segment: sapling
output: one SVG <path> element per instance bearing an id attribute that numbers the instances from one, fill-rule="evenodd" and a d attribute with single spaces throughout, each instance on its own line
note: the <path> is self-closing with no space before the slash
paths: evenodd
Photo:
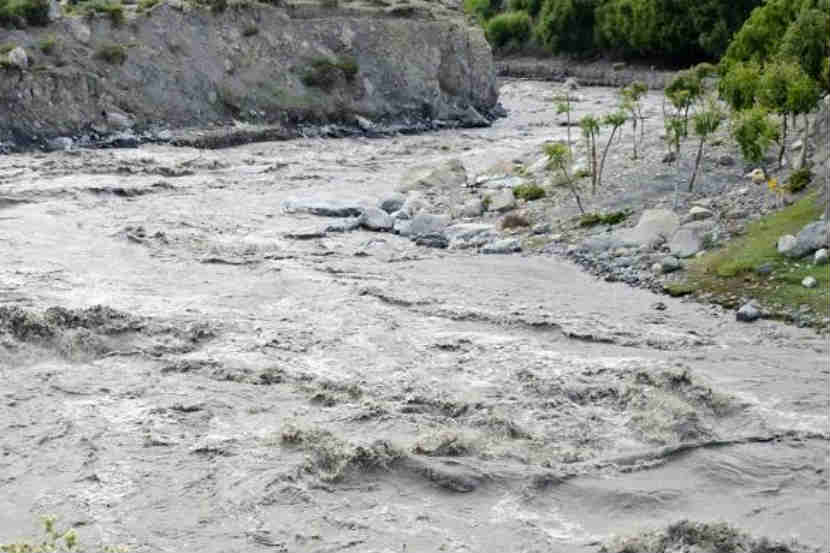
<path id="1" fill-rule="evenodd" d="M 545 153 L 549 156 L 548 169 L 560 170 L 564 176 L 568 187 L 572 193 L 576 201 L 580 211 L 584 216 L 585 212 L 576 185 L 568 172 L 568 165 L 571 158 L 567 147 L 559 142 L 554 144 L 549 144 L 545 146 Z"/>
<path id="2" fill-rule="evenodd" d="M 612 128 L 611 133 L 605 146 L 597 174 L 596 181 L 598 187 L 601 187 L 601 180 L 606 159 L 615 134 L 625 123 L 627 120 L 627 114 L 621 110 L 607 115 L 603 119 L 601 123 Z"/>
<path id="3" fill-rule="evenodd" d="M 570 92 L 565 89 L 564 97 L 564 101 L 557 103 L 557 114 L 566 114 L 568 149 L 569 155 L 573 158 L 573 152 L 571 142 L 571 129 L 570 116 L 572 109 L 571 110 Z"/>
<path id="4" fill-rule="evenodd" d="M 693 131 L 700 139 L 697 155 L 695 161 L 693 172 L 689 184 L 688 192 L 692 192 L 694 184 L 703 155 L 704 147 L 705 142 L 710 135 L 717 131 L 726 115 L 723 112 L 717 104 L 715 100 L 710 99 L 702 110 L 694 115 L 693 120 Z"/>
<path id="5" fill-rule="evenodd" d="M 632 132 L 633 159 L 638 159 L 637 141 L 637 132 L 638 120 L 642 122 L 644 118 L 642 111 L 642 105 L 641 101 L 647 92 L 647 86 L 641 82 L 636 81 L 621 89 L 620 92 L 623 108 L 631 113 L 632 128 Z M 644 125 L 641 129 L 641 141 L 643 137 Z"/>
<path id="6" fill-rule="evenodd" d="M 590 115 L 586 115 L 581 119 L 579 123 L 586 141 L 586 154 L 589 158 L 590 162 L 590 168 L 592 180 L 592 194 L 596 194 L 597 180 L 597 158 L 596 141 L 599 131 L 599 123 L 596 118 Z"/>

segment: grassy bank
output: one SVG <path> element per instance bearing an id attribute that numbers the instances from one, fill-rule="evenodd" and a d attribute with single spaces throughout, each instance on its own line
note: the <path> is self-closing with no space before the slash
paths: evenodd
<path id="1" fill-rule="evenodd" d="M 689 265 L 687 281 L 668 286 L 666 290 L 674 295 L 693 294 L 699 296 L 709 295 L 711 300 L 728 307 L 738 307 L 743 298 L 757 299 L 764 307 L 786 319 L 786 314 L 806 305 L 820 318 L 830 317 L 830 265 L 814 266 L 811 256 L 801 260 L 789 259 L 777 253 L 777 239 L 784 234 L 797 234 L 803 226 L 819 218 L 821 211 L 814 194 L 809 194 L 796 203 L 749 225 L 744 236 L 731 242 L 724 248 L 712 251 Z M 801 283 L 806 276 L 813 276 L 819 282 L 817 287 L 810 289 L 803 287 Z"/>

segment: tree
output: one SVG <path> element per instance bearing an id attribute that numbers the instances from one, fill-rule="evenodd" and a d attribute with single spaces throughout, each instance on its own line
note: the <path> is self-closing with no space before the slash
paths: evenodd
<path id="1" fill-rule="evenodd" d="M 765 153 L 774 141 L 779 140 L 780 134 L 778 126 L 770 119 L 768 111 L 759 105 L 739 112 L 732 116 L 731 134 L 741 149 L 742 156 L 748 161 L 755 163 L 762 161 Z"/>
<path id="2" fill-rule="evenodd" d="M 567 167 L 571 158 L 567 147 L 560 143 L 550 144 L 545 146 L 545 152 L 549 158 L 548 167 L 555 170 L 558 169 L 563 173 L 568 187 L 572 193 L 576 201 L 580 211 L 584 216 L 585 212 L 576 185 L 568 172 Z"/>
<path id="3" fill-rule="evenodd" d="M 647 86 L 642 82 L 636 81 L 620 90 L 621 102 L 622 107 L 631 113 L 632 129 L 632 133 L 633 159 L 638 159 L 637 142 L 637 131 L 638 119 L 643 122 L 642 107 L 641 99 L 644 97 L 648 90 Z M 641 137 L 643 132 L 641 129 Z"/>
<path id="4" fill-rule="evenodd" d="M 592 194 L 596 194 L 597 180 L 597 156 L 596 141 L 599 131 L 599 123 L 596 118 L 590 115 L 586 115 L 580 120 L 580 124 L 586 143 L 586 154 L 589 158 L 592 181 Z"/>
<path id="5" fill-rule="evenodd" d="M 738 111 L 751 108 L 755 103 L 759 88 L 762 70 L 760 64 L 755 60 L 736 62 L 729 71 L 724 74 L 719 82 L 719 96 L 734 109 Z"/>
<path id="6" fill-rule="evenodd" d="M 707 138 L 712 134 L 717 131 L 725 115 L 715 101 L 710 99 L 705 108 L 693 116 L 693 128 L 694 132 L 700 139 L 698 150 L 692 175 L 689 184 L 688 192 L 692 192 L 698 171 L 703 155 L 704 145 Z"/>
<path id="7" fill-rule="evenodd" d="M 566 89 L 564 93 L 564 101 L 557 104 L 557 114 L 561 114 L 565 113 L 567 118 L 566 123 L 568 146 L 567 144 L 568 150 L 570 156 L 573 157 L 573 153 L 571 139 L 571 129 L 570 114 L 572 110 L 571 106 L 570 91 Z"/>
<path id="8" fill-rule="evenodd" d="M 677 74 L 665 89 L 666 96 L 678 112 L 682 112 L 684 125 L 683 132 L 684 137 L 688 135 L 688 115 L 691 107 L 703 96 L 704 88 L 702 80 L 699 73 L 691 69 L 677 72 Z"/>
<path id="9" fill-rule="evenodd" d="M 597 174 L 596 180 L 598 188 L 601 185 L 601 180 L 607 155 L 617 130 L 625 124 L 627 120 L 627 114 L 621 110 L 607 115 L 602 120 L 602 124 L 612 127 L 611 133 L 605 146 Z"/>

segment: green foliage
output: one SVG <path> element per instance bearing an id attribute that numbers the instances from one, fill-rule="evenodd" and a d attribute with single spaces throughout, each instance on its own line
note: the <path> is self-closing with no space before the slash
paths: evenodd
<path id="1" fill-rule="evenodd" d="M 810 78 L 800 65 L 791 61 L 781 59 L 775 61 L 767 66 L 759 79 L 758 98 L 762 105 L 779 114 L 806 113 L 812 109 L 820 98 L 820 94 L 817 82 Z"/>
<path id="2" fill-rule="evenodd" d="M 608 0 L 596 12 L 597 27 L 596 32 L 603 46 L 619 49 L 630 54 L 646 56 L 665 56 L 683 62 L 706 58 L 716 58 L 724 52 L 731 36 L 742 24 L 753 8 L 761 4 L 761 0 L 736 0 L 729 2 L 718 0 Z"/>
<path id="3" fill-rule="evenodd" d="M 772 122 L 766 110 L 758 105 L 735 114 L 732 119 L 731 131 L 733 137 L 739 145 L 743 158 L 754 163 L 762 161 L 766 152 L 774 141 L 778 140 L 779 136 L 778 126 Z"/>
<path id="4" fill-rule="evenodd" d="M 731 68 L 719 81 L 719 91 L 720 97 L 736 110 L 742 110 L 750 108 L 754 105 L 761 81 L 761 66 L 756 60 L 745 62 L 737 62 Z"/>
<path id="5" fill-rule="evenodd" d="M 123 65 L 128 57 L 126 47 L 114 43 L 108 42 L 99 46 L 95 53 L 95 57 L 114 65 Z"/>
<path id="6" fill-rule="evenodd" d="M 603 0 L 544 0 L 538 16 L 535 32 L 538 41 L 555 52 L 566 51 L 579 52 L 589 51 L 595 48 L 593 27 L 595 22 L 595 12 L 597 7 L 601 5 Z"/>
<path id="7" fill-rule="evenodd" d="M 706 108 L 697 113 L 693 117 L 693 129 L 694 133 L 703 139 L 717 131 L 726 116 L 720 108 L 712 101 Z"/>
<path id="8" fill-rule="evenodd" d="M 810 183 L 813 177 L 813 174 L 809 168 L 801 168 L 790 175 L 786 185 L 786 189 L 791 192 L 795 193 L 805 189 Z"/>
<path id="9" fill-rule="evenodd" d="M 482 21 L 486 21 L 498 13 L 501 8 L 501 0 L 464 0 L 464 8 L 465 12 L 477 18 Z"/>
<path id="10" fill-rule="evenodd" d="M 513 188 L 514 197 L 518 199 L 523 199 L 527 201 L 534 201 L 543 198 L 546 194 L 543 188 L 535 184 L 524 184 Z"/>
<path id="11" fill-rule="evenodd" d="M 109 16 L 114 26 L 118 26 L 124 23 L 125 19 L 125 12 L 120 0 L 89 0 L 79 4 L 75 7 L 75 11 L 90 17 L 96 14 L 105 14 Z"/>
<path id="12" fill-rule="evenodd" d="M 564 144 L 558 143 L 551 144 L 546 144 L 544 150 L 549 159 L 548 168 L 565 168 L 570 159 L 570 155 L 568 149 Z"/>
<path id="13" fill-rule="evenodd" d="M 665 89 L 665 95 L 676 109 L 681 110 L 687 109 L 697 101 L 702 95 L 704 90 L 702 81 L 699 74 L 695 71 L 690 69 L 678 72 Z"/>
<path id="14" fill-rule="evenodd" d="M 301 79 L 306 86 L 320 88 L 324 90 L 331 90 L 340 79 L 344 78 L 348 81 L 352 81 L 358 72 L 359 68 L 356 60 L 352 57 L 342 57 L 335 60 L 327 58 L 315 58 L 310 62 Z"/>
<path id="15" fill-rule="evenodd" d="M 616 211 L 607 214 L 595 213 L 584 214 L 580 217 L 579 226 L 584 227 L 592 227 L 600 224 L 612 226 L 620 223 L 626 219 L 630 214 L 628 211 Z"/>
<path id="16" fill-rule="evenodd" d="M 512 42 L 518 44 L 523 44 L 531 37 L 532 24 L 530 16 L 525 11 L 514 11 L 499 14 L 495 16 L 486 23 L 486 35 L 489 42 L 497 48 L 501 48 Z"/>
<path id="17" fill-rule="evenodd" d="M 543 4 L 543 0 L 509 0 L 508 5 L 508 9 L 511 11 L 524 11 L 533 17 L 537 16 Z"/>
<path id="18" fill-rule="evenodd" d="M 627 114 L 622 111 L 618 111 L 606 115 L 602 120 L 602 124 L 613 128 L 617 128 L 623 125 L 627 122 L 628 118 Z"/>
<path id="19" fill-rule="evenodd" d="M 23 28 L 29 25 L 34 26 L 46 26 L 49 22 L 49 0 L 0 0 L 0 26 L 11 26 Z"/>
<path id="20" fill-rule="evenodd" d="M 830 40 L 830 13 L 818 9 L 805 7 L 799 13 L 796 19 L 789 26 L 781 42 L 778 53 L 783 57 L 798 61 L 806 73 L 816 81 L 821 77 L 823 60 L 828 54 L 828 40 Z"/>
<path id="21" fill-rule="evenodd" d="M 819 81 L 822 88 L 825 92 L 830 92 L 830 56 L 824 59 L 822 72 Z"/>

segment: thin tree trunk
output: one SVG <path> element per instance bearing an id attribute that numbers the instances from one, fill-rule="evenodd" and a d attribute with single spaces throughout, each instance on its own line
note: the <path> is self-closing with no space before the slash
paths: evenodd
<path id="1" fill-rule="evenodd" d="M 805 125 L 804 132 L 804 136 L 802 140 L 803 144 L 802 149 L 799 167 L 801 169 L 805 169 L 807 164 L 808 149 L 809 131 L 809 123 L 808 114 L 805 113 L 804 116 Z"/>
<path id="2" fill-rule="evenodd" d="M 565 169 L 562 166 L 562 171 L 566 179 L 569 188 L 576 200 L 580 212 L 584 215 L 585 211 L 582 205 L 581 200 L 579 195 L 576 191 L 574 186 Z"/>
<path id="3" fill-rule="evenodd" d="M 570 158 L 573 159 L 573 152 L 571 142 L 571 129 L 570 114 L 571 110 L 570 105 L 570 98 L 569 93 L 566 93 L 566 101 L 567 113 L 566 111 L 567 119 L 567 129 L 568 149 Z"/>
<path id="4" fill-rule="evenodd" d="M 699 166 L 701 161 L 705 139 L 705 137 L 701 137 L 701 139 L 695 163 L 693 172 L 689 183 L 688 192 L 692 193 L 693 189 L 694 183 L 695 182 Z"/>
<path id="5" fill-rule="evenodd" d="M 615 134 L 618 127 L 613 127 L 612 132 L 604 149 L 602 157 L 600 163 L 597 179 L 597 186 L 601 188 L 601 180 L 605 162 L 608 153 Z"/>
<path id="6" fill-rule="evenodd" d="M 633 132 L 632 136 L 633 154 L 633 159 L 636 160 L 638 159 L 637 148 L 637 129 L 636 114 L 634 114 L 632 118 Z"/>
<path id="7" fill-rule="evenodd" d="M 779 171 L 782 167 L 782 163 L 784 156 L 786 148 L 787 134 L 788 127 L 787 126 L 787 116 L 785 113 L 783 117 L 782 135 L 782 139 L 778 157 L 778 163 Z"/>
<path id="8" fill-rule="evenodd" d="M 596 142 L 598 132 L 592 132 L 591 141 L 592 171 L 592 194 L 596 194 L 596 189 L 598 185 L 598 177 Z"/>

